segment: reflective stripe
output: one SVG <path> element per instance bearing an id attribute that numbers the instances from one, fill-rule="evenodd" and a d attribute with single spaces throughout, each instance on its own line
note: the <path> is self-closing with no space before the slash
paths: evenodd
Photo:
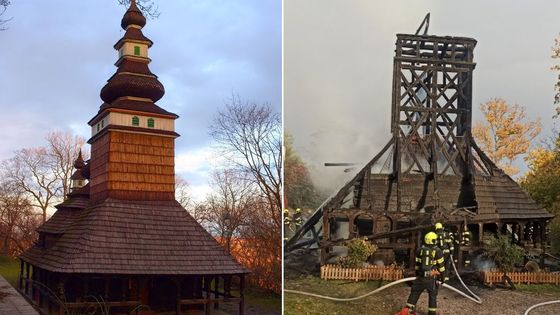
<path id="1" fill-rule="evenodd" d="M 440 272 L 444 272 L 445 271 L 445 267 L 443 266 L 439 268 L 438 271 Z"/>
<path id="2" fill-rule="evenodd" d="M 449 249 L 445 249 L 444 248 L 443 253 L 450 253 L 450 250 Z"/>
<path id="3" fill-rule="evenodd" d="M 444 258 L 443 257 L 439 259 L 436 261 L 439 265 L 440 264 L 444 262 Z"/>
<path id="4" fill-rule="evenodd" d="M 421 262 L 421 258 L 420 257 L 416 257 L 416 262 Z"/>
<path id="5" fill-rule="evenodd" d="M 428 308 L 429 311 L 437 311 L 437 308 Z"/>

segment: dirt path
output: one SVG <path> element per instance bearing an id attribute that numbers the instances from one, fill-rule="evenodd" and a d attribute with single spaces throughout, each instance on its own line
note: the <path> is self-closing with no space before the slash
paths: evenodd
<path id="1" fill-rule="evenodd" d="M 552 294 L 514 291 L 499 289 L 492 290 L 478 288 L 473 291 L 483 299 L 483 304 L 479 305 L 453 292 L 446 289 L 441 289 L 438 299 L 438 307 L 441 312 L 446 315 L 462 315 L 466 314 L 481 315 L 523 314 L 527 308 L 538 303 L 553 300 L 560 300 L 560 294 Z M 405 303 L 410 291 L 408 287 L 399 287 L 389 291 L 387 295 L 396 306 L 400 303 Z M 531 312 L 531 315 L 553 315 L 560 314 L 560 304 L 554 304 L 539 308 Z M 422 315 L 427 313 L 427 293 L 424 293 L 421 297 L 417 306 Z"/>

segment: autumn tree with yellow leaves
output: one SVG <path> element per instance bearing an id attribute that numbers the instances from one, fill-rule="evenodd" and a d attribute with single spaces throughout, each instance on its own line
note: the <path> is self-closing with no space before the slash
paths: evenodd
<path id="1" fill-rule="evenodd" d="M 520 179 L 520 184 L 535 201 L 542 207 L 554 214 L 555 218 L 550 222 L 548 226 L 550 230 L 549 236 L 552 246 L 551 251 L 555 254 L 560 254 L 560 137 L 558 137 L 555 144 L 548 147 L 540 147 L 531 151 L 526 158 L 529 168 L 528 172 Z"/>
<path id="2" fill-rule="evenodd" d="M 484 152 L 501 168 L 510 176 L 516 175 L 520 170 L 512 164 L 516 158 L 528 152 L 532 142 L 542 130 L 540 119 L 530 120 L 526 117 L 526 113 L 525 108 L 517 104 L 511 105 L 501 98 L 495 98 L 479 106 L 484 116 L 484 121 L 480 122 L 476 122 L 472 130 L 473 135 Z"/>

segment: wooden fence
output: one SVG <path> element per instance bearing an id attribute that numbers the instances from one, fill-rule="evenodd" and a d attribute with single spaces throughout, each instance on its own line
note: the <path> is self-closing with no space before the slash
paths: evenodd
<path id="1" fill-rule="evenodd" d="M 384 266 L 370 266 L 359 268 L 346 268 L 336 265 L 323 265 L 321 268 L 321 279 L 330 280 L 352 280 L 356 281 L 363 280 L 383 280 L 392 281 L 401 279 L 404 277 L 404 273 L 403 269 L 391 266 L 386 267 Z"/>
<path id="2" fill-rule="evenodd" d="M 508 272 L 507 275 L 509 276 L 513 283 L 518 284 L 524 283 L 525 284 L 553 284 L 557 285 L 560 284 L 560 273 L 540 272 Z M 484 283 L 492 285 L 494 283 L 502 283 L 503 281 L 502 277 L 504 273 L 495 269 L 491 269 L 491 270 L 483 272 Z"/>

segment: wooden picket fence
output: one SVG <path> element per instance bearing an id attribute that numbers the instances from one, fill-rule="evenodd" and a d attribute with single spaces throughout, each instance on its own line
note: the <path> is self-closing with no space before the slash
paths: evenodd
<path id="1" fill-rule="evenodd" d="M 321 266 L 321 279 L 328 280 L 352 280 L 356 281 L 363 280 L 381 280 L 392 281 L 402 279 L 404 278 L 404 272 L 402 268 L 391 266 L 368 266 L 360 268 L 346 268 L 336 265 L 325 265 Z"/>
<path id="2" fill-rule="evenodd" d="M 514 284 L 553 284 L 557 285 L 560 284 L 560 273 L 540 272 L 508 272 L 507 274 Z M 494 283 L 501 283 L 503 282 L 502 278 L 503 274 L 502 272 L 496 269 L 491 269 L 483 272 L 484 283 L 492 285 Z"/>

